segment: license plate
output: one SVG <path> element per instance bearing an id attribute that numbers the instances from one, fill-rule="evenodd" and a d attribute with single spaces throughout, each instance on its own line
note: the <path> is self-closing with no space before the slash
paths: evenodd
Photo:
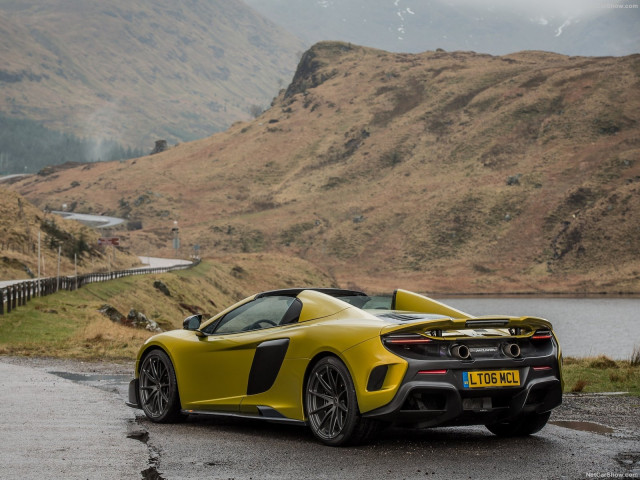
<path id="1" fill-rule="evenodd" d="M 491 387 L 520 386 L 519 370 L 502 370 L 500 371 L 468 371 L 463 372 L 463 387 L 466 388 Z"/>

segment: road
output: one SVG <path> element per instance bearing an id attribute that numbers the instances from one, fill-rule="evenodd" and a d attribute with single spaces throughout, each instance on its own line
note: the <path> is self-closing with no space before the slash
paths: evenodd
<path id="1" fill-rule="evenodd" d="M 53 211 L 51 212 L 69 220 L 75 220 L 93 228 L 97 228 L 101 229 L 106 228 L 111 228 L 125 222 L 125 220 L 121 218 L 99 215 L 84 214 L 72 212 L 60 211 Z"/>
<path id="2" fill-rule="evenodd" d="M 93 364 L 68 361 L 0 357 L 0 427 L 2 434 L 0 461 L 2 478 L 42 478 L 243 479 L 515 479 L 640 478 L 640 399 L 628 397 L 569 396 L 552 417 L 553 422 L 535 436 L 518 439 L 501 439 L 491 435 L 482 427 L 442 428 L 420 431 L 392 429 L 382 432 L 372 444 L 350 448 L 329 448 L 317 443 L 306 428 L 230 419 L 190 419 L 182 424 L 162 425 L 150 423 L 141 413 L 124 406 L 127 380 L 130 376 L 132 365 Z M 578 419 L 597 420 L 600 425 L 584 422 L 566 423 Z"/>
<path id="3" fill-rule="evenodd" d="M 180 265 L 185 265 L 193 263 L 191 260 L 177 259 L 172 259 L 155 257 L 143 256 L 138 257 L 143 265 L 144 266 L 139 268 L 157 268 L 170 267 Z"/>
<path id="4" fill-rule="evenodd" d="M 139 473 L 148 466 L 148 449 L 142 442 L 126 436 L 136 426 L 133 412 L 124 408 L 119 395 L 69 381 L 32 366 L 10 364 L 0 361 L 0 430 L 2 439 L 0 443 L 0 479 L 98 479 L 141 478 Z"/>
<path id="5" fill-rule="evenodd" d="M 9 174 L 11 175 L 0 176 L 0 183 L 7 181 L 11 179 L 19 178 L 31 175 L 32 174 Z"/>

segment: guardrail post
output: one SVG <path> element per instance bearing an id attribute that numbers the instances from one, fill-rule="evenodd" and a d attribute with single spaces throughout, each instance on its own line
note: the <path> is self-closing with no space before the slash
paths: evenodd
<path id="1" fill-rule="evenodd" d="M 10 286 L 9 289 L 9 302 L 7 302 L 11 304 L 11 310 L 15 310 L 16 308 L 16 296 L 12 286 Z"/>
<path id="2" fill-rule="evenodd" d="M 4 299 L 5 291 L 4 289 L 0 289 L 0 315 L 4 315 Z"/>

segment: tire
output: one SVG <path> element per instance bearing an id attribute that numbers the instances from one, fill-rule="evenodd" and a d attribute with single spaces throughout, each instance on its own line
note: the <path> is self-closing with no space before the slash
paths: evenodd
<path id="1" fill-rule="evenodd" d="M 177 421 L 183 417 L 180 411 L 181 407 L 174 367 L 169 357 L 164 351 L 156 349 L 149 353 L 144 359 L 140 368 L 139 379 L 139 395 L 141 406 L 147 417 L 155 423 L 169 423 Z"/>
<path id="2" fill-rule="evenodd" d="M 378 425 L 375 420 L 360 417 L 355 389 L 351 376 L 346 366 L 337 357 L 324 357 L 314 365 L 309 374 L 305 388 L 304 402 L 306 418 L 314 436 L 323 443 L 329 446 L 339 446 L 363 443 L 376 431 Z"/>
<path id="3" fill-rule="evenodd" d="M 535 413 L 531 413 L 523 416 L 513 421 L 486 425 L 487 429 L 495 435 L 503 437 L 510 437 L 525 436 L 533 434 L 541 430 L 546 424 L 550 417 L 551 412 L 546 412 L 541 414 Z"/>

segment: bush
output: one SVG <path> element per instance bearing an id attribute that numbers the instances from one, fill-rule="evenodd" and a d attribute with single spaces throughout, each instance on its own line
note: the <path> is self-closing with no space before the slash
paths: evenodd
<path id="1" fill-rule="evenodd" d="M 592 368 L 604 369 L 609 368 L 618 368 L 618 367 L 615 361 L 604 355 L 600 355 L 591 361 L 588 366 Z"/>
<path id="2" fill-rule="evenodd" d="M 632 352 L 630 359 L 630 366 L 635 367 L 640 366 L 640 346 L 635 346 Z"/>
<path id="3" fill-rule="evenodd" d="M 572 388 L 571 387 L 571 392 L 574 393 L 578 393 L 583 391 L 587 384 L 586 380 L 580 379 L 579 380 L 578 379 Z"/>

